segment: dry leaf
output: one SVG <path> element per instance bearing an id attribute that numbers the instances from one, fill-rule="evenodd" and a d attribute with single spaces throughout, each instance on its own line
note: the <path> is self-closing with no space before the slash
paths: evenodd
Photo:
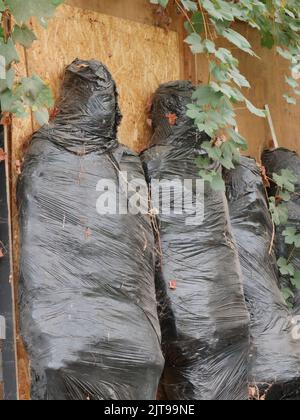
<path id="1" fill-rule="evenodd" d="M 227 141 L 227 137 L 223 134 L 218 136 L 217 136 L 213 143 L 214 146 L 220 148 L 224 142 L 225 143 Z"/>
<path id="2" fill-rule="evenodd" d="M 88 227 L 85 231 L 85 238 L 86 240 L 90 238 L 92 236 L 92 232 Z"/>
<path id="3" fill-rule="evenodd" d="M 20 160 L 16 160 L 15 166 L 16 168 L 16 172 L 19 176 L 20 175 L 22 171 L 21 168 L 21 162 Z"/>
<path id="4" fill-rule="evenodd" d="M 265 166 L 259 165 L 262 179 L 265 187 L 268 188 L 270 188 L 270 182 L 268 178 L 267 173 Z"/>
<path id="5" fill-rule="evenodd" d="M 5 161 L 7 157 L 7 155 L 1 147 L 0 149 L 0 162 Z"/>
<path id="6" fill-rule="evenodd" d="M 6 112 L 5 111 L 2 115 L 1 119 L 0 124 L 5 126 L 10 125 L 11 125 L 12 120 L 11 115 L 10 113 Z"/>
<path id="7" fill-rule="evenodd" d="M 151 118 L 148 118 L 147 120 L 147 124 L 151 129 L 152 127 L 152 123 L 153 123 Z"/>
<path id="8" fill-rule="evenodd" d="M 255 387 L 249 387 L 249 398 L 252 399 L 256 399 L 257 397 L 257 392 Z"/>
<path id="9" fill-rule="evenodd" d="M 55 107 L 51 112 L 50 115 L 50 120 L 54 119 L 57 115 L 59 110 L 57 110 L 59 109 Z"/>
<path id="10" fill-rule="evenodd" d="M 175 280 L 171 281 L 169 283 L 169 288 L 172 290 L 177 290 L 177 281 Z"/>
<path id="11" fill-rule="evenodd" d="M 172 21 L 172 19 L 169 14 L 167 8 L 165 8 L 161 6 L 157 6 L 154 11 L 155 23 L 155 25 L 160 27 L 164 29 L 167 34 L 169 32 Z"/>
<path id="12" fill-rule="evenodd" d="M 176 114 L 170 113 L 166 115 L 167 120 L 168 118 L 169 123 L 171 126 L 175 126 L 177 122 L 177 120 L 178 118 Z"/>

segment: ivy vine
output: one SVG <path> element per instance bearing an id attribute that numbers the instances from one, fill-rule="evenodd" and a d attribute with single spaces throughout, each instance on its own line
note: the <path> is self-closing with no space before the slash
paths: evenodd
<path id="1" fill-rule="evenodd" d="M 218 38 L 225 38 L 234 47 L 252 56 L 257 56 L 250 43 L 243 35 L 238 32 L 233 24 L 237 21 L 243 22 L 254 28 L 261 34 L 261 45 L 269 49 L 276 47 L 276 52 L 290 62 L 290 74 L 285 77 L 288 91 L 284 96 L 288 104 L 296 104 L 300 92 L 297 80 L 294 76 L 300 74 L 300 5 L 299 0 L 168 0 L 148 0 L 153 4 L 165 8 L 172 3 L 185 18 L 185 26 L 187 33 L 185 41 L 190 47 L 193 54 L 206 54 L 209 64 L 209 75 L 207 83 L 197 87 L 193 97 L 193 101 L 188 107 L 188 116 L 192 118 L 200 131 L 204 131 L 213 139 L 203 145 L 210 159 L 219 162 L 225 169 L 233 169 L 240 156 L 240 151 L 247 150 L 247 141 L 237 131 L 236 108 L 242 106 L 259 117 L 266 117 L 266 111 L 259 109 L 244 95 L 244 90 L 251 88 L 249 81 L 241 73 L 239 69 L 239 61 L 235 58 L 230 49 L 217 47 Z M 201 176 L 212 184 L 213 189 L 225 191 L 225 185 L 220 173 L 209 169 L 210 163 L 207 158 L 197 160 Z"/>
<path id="2" fill-rule="evenodd" d="M 265 111 L 259 109 L 246 98 L 244 91 L 252 86 L 239 69 L 239 61 L 235 58 L 230 49 L 217 47 L 218 39 L 225 38 L 234 47 L 252 56 L 257 57 L 249 41 L 237 31 L 234 22 L 241 21 L 258 31 L 261 37 L 261 45 L 269 49 L 276 48 L 276 52 L 290 63 L 290 74 L 285 76 L 288 92 L 283 95 L 288 104 L 295 105 L 300 92 L 297 79 L 300 74 L 300 0 L 149 0 L 164 9 L 172 3 L 185 18 L 185 26 L 187 33 L 185 41 L 190 47 L 193 54 L 205 54 L 209 64 L 209 75 L 207 83 L 197 87 L 187 111 L 188 116 L 193 119 L 200 131 L 205 131 L 212 139 L 202 145 L 209 156 L 197 159 L 201 177 L 210 182 L 213 189 L 225 192 L 225 185 L 221 173 L 210 169 L 212 160 L 229 170 L 234 168 L 240 157 L 240 152 L 248 149 L 247 141 L 237 131 L 235 107 L 246 106 L 250 112 L 260 117 L 266 117 Z M 278 188 L 276 197 L 269 198 L 269 208 L 275 228 L 285 226 L 283 234 L 286 245 L 293 245 L 290 257 L 278 259 L 278 266 L 281 274 L 289 278 L 291 286 L 282 289 L 283 294 L 288 303 L 294 295 L 293 289 L 300 290 L 300 272 L 296 271 L 291 261 L 295 250 L 300 248 L 300 233 L 296 228 L 288 226 L 288 203 L 295 191 L 296 177 L 291 170 L 287 169 L 278 174 L 273 174 L 273 181 Z"/>
<path id="3" fill-rule="evenodd" d="M 30 20 L 33 16 L 38 20 L 39 24 L 46 28 L 48 19 L 52 17 L 57 7 L 64 2 L 61 0 L 20 0 L 0 0 L 0 17 L 1 21 L 0 34 L 0 97 L 2 116 L 2 123 L 6 124 L 10 114 L 13 114 L 19 117 L 26 117 L 31 109 L 36 119 L 42 125 L 48 122 L 49 118 L 48 109 L 54 105 L 54 99 L 50 87 L 37 74 L 30 77 L 19 78 L 16 72 L 16 65 L 20 60 L 16 47 L 19 45 L 28 49 L 37 38 L 30 26 Z"/>
<path id="4" fill-rule="evenodd" d="M 295 184 L 298 180 L 293 171 L 289 169 L 284 169 L 278 174 L 274 173 L 272 181 L 277 187 L 275 197 L 269 198 L 269 207 L 274 225 L 277 229 L 281 229 L 285 244 L 292 249 L 291 250 L 287 258 L 281 257 L 278 260 L 278 265 L 281 275 L 288 279 L 288 285 L 283 287 L 282 288 L 282 292 L 289 306 L 292 307 L 293 298 L 295 297 L 295 291 L 300 291 L 300 271 L 296 270 L 292 262 L 295 251 L 300 249 L 300 233 L 295 226 L 289 226 L 289 214 L 288 203 L 295 194 L 299 194 L 295 190 Z"/>

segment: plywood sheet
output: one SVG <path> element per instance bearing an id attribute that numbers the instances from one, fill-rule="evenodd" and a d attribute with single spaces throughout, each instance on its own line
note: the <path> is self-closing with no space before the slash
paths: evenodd
<path id="1" fill-rule="evenodd" d="M 160 83 L 180 78 L 179 40 L 177 34 L 171 31 L 167 33 L 161 29 L 97 13 L 68 6 L 63 6 L 59 10 L 55 19 L 50 22 L 48 32 L 37 26 L 35 30 L 39 39 L 27 53 L 28 70 L 29 74 L 37 73 L 43 78 L 49 81 L 56 95 L 58 95 L 65 66 L 76 58 L 89 59 L 95 58 L 105 63 L 111 71 L 118 85 L 120 96 L 121 109 L 124 115 L 123 123 L 120 129 L 120 141 L 138 151 L 142 150 L 149 142 L 149 131 L 146 124 L 145 109 L 149 98 Z M 29 121 L 18 123 L 19 127 L 15 127 L 14 143 L 18 147 L 31 130 Z"/>
<path id="2" fill-rule="evenodd" d="M 72 6 L 94 11 L 112 16 L 119 17 L 151 25 L 155 25 L 155 19 L 154 12 L 155 8 L 151 4 L 149 0 L 65 0 L 65 3 Z"/>

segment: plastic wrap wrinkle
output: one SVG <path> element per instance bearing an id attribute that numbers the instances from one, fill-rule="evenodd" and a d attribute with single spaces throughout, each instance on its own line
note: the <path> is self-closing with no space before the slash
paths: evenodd
<path id="1" fill-rule="evenodd" d="M 285 302 L 279 287 L 279 275 L 275 253 L 269 254 L 273 230 L 272 221 L 267 204 L 265 188 L 262 181 L 259 168 L 254 160 L 243 157 L 236 169 L 225 173 L 231 221 L 238 248 L 243 273 L 245 296 L 251 318 L 250 330 L 252 338 L 252 357 L 250 378 L 252 386 L 258 389 L 261 398 L 272 400 L 300 399 L 300 341 L 294 339 L 292 316 Z"/>
<path id="2" fill-rule="evenodd" d="M 208 184 L 205 184 L 205 215 L 203 224 L 192 226 L 187 225 L 187 214 L 158 214 L 157 221 L 160 236 L 158 248 L 162 251 L 157 260 L 157 294 L 166 363 L 162 384 L 168 400 L 246 400 L 248 396 L 249 318 L 244 299 L 240 267 L 229 224 L 228 208 L 224 194 L 212 191 Z M 201 146 L 202 142 L 208 139 L 204 133 L 200 134 L 186 114 L 186 106 L 190 103 L 194 87 L 188 82 L 173 82 L 160 87 L 154 96 L 152 108 L 152 120 L 154 131 L 152 142 L 153 146 L 142 154 L 142 158 L 149 183 L 154 180 L 172 180 L 199 179 L 199 170 L 195 164 L 196 157 L 205 153 Z M 175 188 L 172 205 L 182 193 Z M 152 184 L 152 197 L 159 193 Z M 193 190 L 194 199 L 197 193 Z M 176 121 L 174 125 L 170 117 Z M 160 194 L 160 208 L 162 203 Z"/>
<path id="3" fill-rule="evenodd" d="M 140 178 L 144 176 L 140 158 L 117 142 L 117 130 L 121 117 L 118 106 L 116 86 L 107 68 L 98 62 L 76 60 L 67 68 L 57 116 L 34 135 L 26 157 L 18 189 L 22 246 L 21 252 L 20 305 L 22 335 L 29 355 L 32 375 L 31 399 L 68 400 L 103 399 L 145 400 L 154 399 L 164 363 L 160 345 L 161 336 L 157 313 L 154 278 L 155 270 L 154 238 L 150 218 L 142 215 L 99 215 L 95 209 L 99 193 L 95 190 L 99 180 L 108 179 L 118 184 L 119 171 L 127 171 L 129 176 Z"/>

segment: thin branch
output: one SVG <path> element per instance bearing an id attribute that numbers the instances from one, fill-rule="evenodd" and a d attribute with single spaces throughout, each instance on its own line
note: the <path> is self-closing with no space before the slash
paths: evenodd
<path id="1" fill-rule="evenodd" d="M 188 21 L 192 28 L 194 32 L 197 32 L 192 21 L 189 16 L 185 9 L 182 6 L 178 0 L 175 0 L 175 2 L 178 8 L 180 9 L 181 13 L 183 13 L 185 17 Z"/>
<path id="2" fill-rule="evenodd" d="M 272 254 L 275 241 L 276 233 L 276 228 L 274 222 L 272 222 L 273 228 L 271 242 L 269 250 L 269 255 L 271 255 Z"/>

